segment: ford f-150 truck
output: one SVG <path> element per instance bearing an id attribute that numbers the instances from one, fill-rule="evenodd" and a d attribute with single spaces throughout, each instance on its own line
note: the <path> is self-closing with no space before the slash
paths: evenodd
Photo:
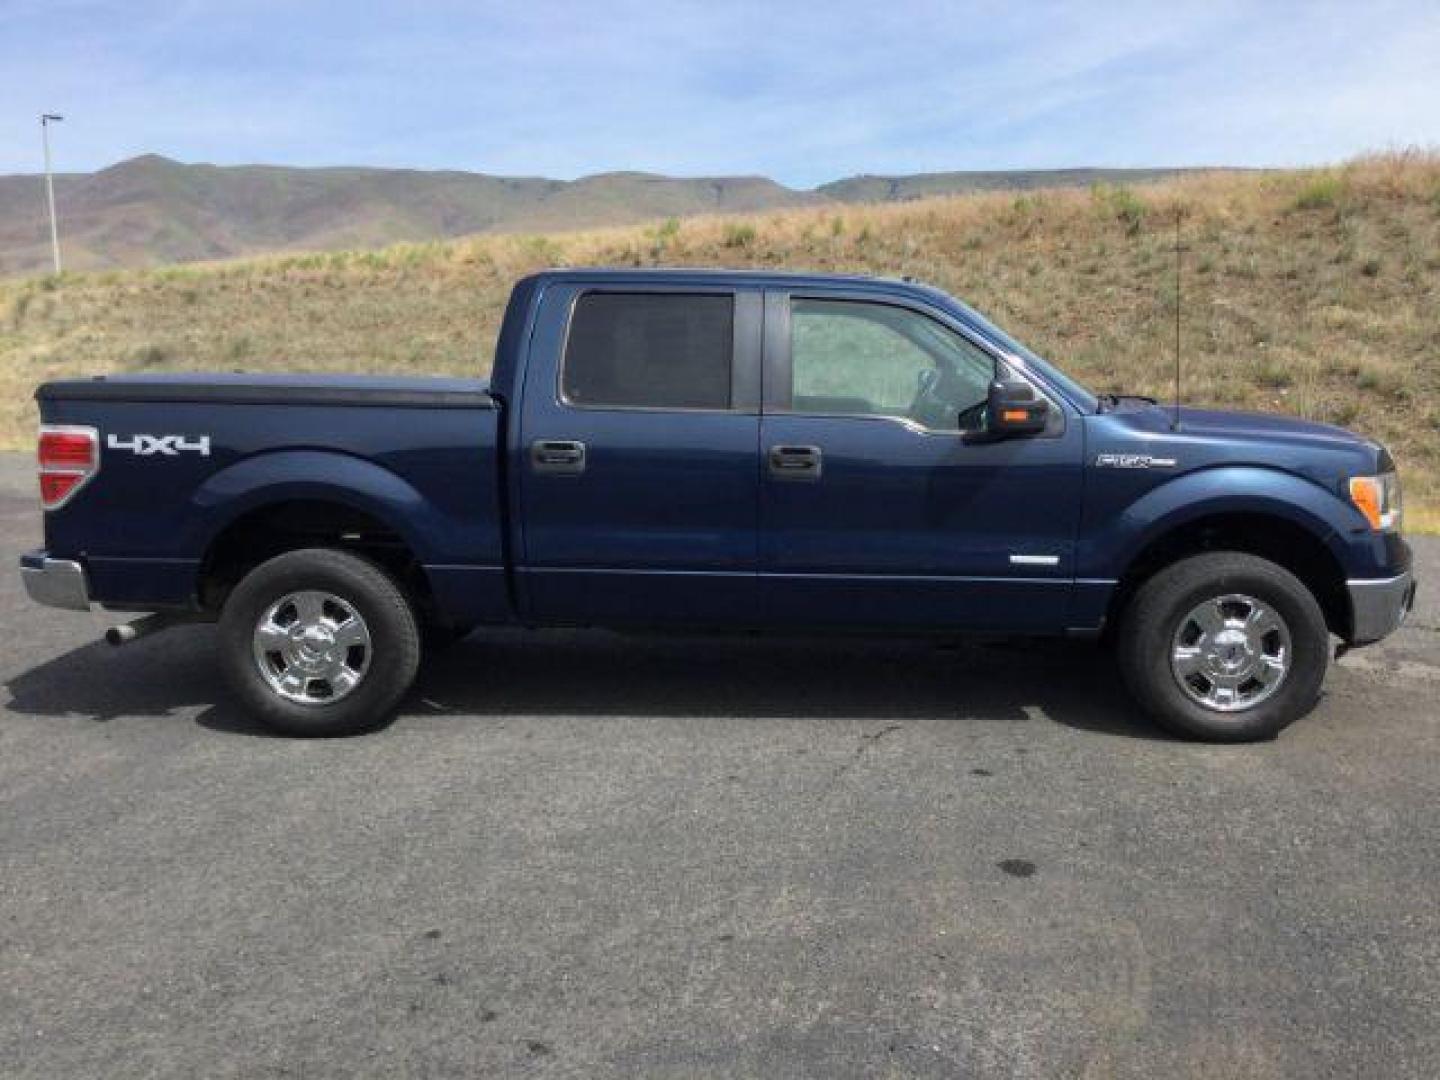
<path id="1" fill-rule="evenodd" d="M 40 386 L 39 464 L 45 547 L 20 561 L 29 595 L 55 607 L 153 613 L 111 632 L 117 641 L 180 621 L 218 620 L 219 660 L 236 694 L 257 717 L 282 733 L 339 735 L 383 722 L 414 680 L 422 648 L 486 624 L 1100 637 L 1113 646 L 1124 681 L 1153 718 L 1179 734 L 1221 741 L 1270 737 L 1317 702 L 1335 635 L 1345 648 L 1378 640 L 1400 625 L 1415 594 L 1395 466 L 1383 446 L 1333 427 L 1277 417 L 1161 407 L 1148 399 L 1093 394 L 964 304 L 912 281 L 770 273 L 661 270 L 554 270 L 519 281 L 504 316 L 490 380 L 217 375 L 103 377 Z"/>

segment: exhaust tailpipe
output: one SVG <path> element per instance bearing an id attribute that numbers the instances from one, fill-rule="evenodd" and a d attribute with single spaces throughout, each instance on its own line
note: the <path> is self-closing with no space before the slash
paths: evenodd
<path id="1" fill-rule="evenodd" d="M 105 642 L 114 647 L 119 647 L 172 626 L 199 621 L 193 616 L 182 613 L 159 612 L 146 615 L 129 623 L 113 626 L 107 629 L 104 636 Z"/>

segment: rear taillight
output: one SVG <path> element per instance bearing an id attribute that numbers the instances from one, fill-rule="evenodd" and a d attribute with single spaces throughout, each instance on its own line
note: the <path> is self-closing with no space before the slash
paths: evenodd
<path id="1" fill-rule="evenodd" d="M 42 507 L 47 510 L 56 509 L 73 497 L 99 470 L 99 437 L 96 428 L 77 426 L 41 425 L 38 443 L 39 478 Z"/>

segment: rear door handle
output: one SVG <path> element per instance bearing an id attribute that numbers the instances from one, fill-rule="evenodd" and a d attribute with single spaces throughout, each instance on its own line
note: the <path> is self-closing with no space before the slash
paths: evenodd
<path id="1" fill-rule="evenodd" d="M 577 475 L 585 472 L 586 462 L 586 448 L 583 442 L 571 440 L 537 440 L 531 443 L 530 454 L 532 470 L 538 473 L 566 475 Z"/>
<path id="2" fill-rule="evenodd" d="M 778 479 L 812 481 L 818 480 L 821 476 L 823 457 L 821 449 L 815 446 L 789 445 L 775 445 L 770 448 L 768 455 L 768 463 L 771 476 Z"/>

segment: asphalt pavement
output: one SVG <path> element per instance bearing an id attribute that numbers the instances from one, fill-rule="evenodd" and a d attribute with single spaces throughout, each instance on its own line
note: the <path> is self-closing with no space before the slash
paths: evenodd
<path id="1" fill-rule="evenodd" d="M 1148 728 L 1125 699 L 1103 654 L 1085 645 L 627 637 L 598 632 L 478 634 L 428 664 L 393 726 L 361 739 L 294 742 L 265 735 L 232 707 L 219 684 L 210 627 L 179 628 L 116 650 L 98 642 L 108 618 L 36 608 L 11 569 L 0 578 L 0 1074 L 11 1078 L 455 1076 L 599 1077 L 1440 1076 L 1440 542 L 1419 543 L 1423 606 L 1395 639 L 1342 660 L 1317 711 L 1270 744 L 1224 748 L 1176 742 Z M 0 458 L 0 535 L 12 556 L 39 541 L 28 461 Z"/>

